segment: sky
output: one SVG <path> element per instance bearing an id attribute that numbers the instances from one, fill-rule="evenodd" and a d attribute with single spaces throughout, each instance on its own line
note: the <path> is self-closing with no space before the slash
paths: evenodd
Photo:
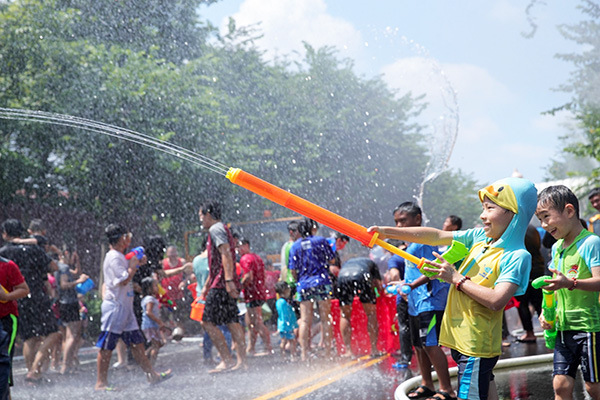
<path id="1" fill-rule="evenodd" d="M 573 64 L 556 58 L 557 53 L 580 53 L 582 49 L 559 34 L 558 25 L 579 23 L 585 17 L 576 7 L 578 1 L 539 0 L 526 12 L 531 0 L 431 0 L 425 1 L 387 0 L 359 1 L 337 0 L 222 0 L 218 3 L 200 8 L 200 14 L 225 32 L 229 16 L 234 17 L 239 27 L 260 23 L 257 27 L 264 36 L 256 44 L 265 51 L 266 60 L 303 51 L 303 40 L 314 47 L 335 46 L 340 56 L 354 59 L 356 72 L 367 77 L 381 74 L 385 82 L 402 93 L 425 94 L 429 107 L 419 121 L 429 127 L 431 152 L 441 159 L 449 157 L 448 168 L 468 173 L 479 182 L 487 184 L 512 174 L 515 169 L 534 182 L 543 182 L 550 159 L 561 159 L 562 142 L 559 138 L 568 134 L 573 123 L 571 116 L 564 112 L 551 116 L 542 113 L 567 103 L 572 95 L 556 89 L 567 83 L 574 68 Z M 455 147 L 447 144 L 442 140 L 454 137 L 456 132 Z M 530 39 L 525 36 L 533 30 L 530 18 L 538 28 Z"/>

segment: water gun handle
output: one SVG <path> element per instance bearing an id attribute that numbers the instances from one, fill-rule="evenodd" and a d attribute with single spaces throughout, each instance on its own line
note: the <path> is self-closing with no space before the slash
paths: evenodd
<path id="1" fill-rule="evenodd" d="M 144 257 L 145 253 L 145 251 L 144 247 L 140 246 L 139 247 L 133 248 L 130 252 L 125 255 L 125 258 L 128 260 L 132 259 L 134 256 L 139 260 L 140 260 Z"/>
<path id="2" fill-rule="evenodd" d="M 551 324 L 551 328 L 544 331 L 544 336 L 547 348 L 554 349 L 557 334 L 556 327 L 556 312 L 554 298 L 554 292 L 543 289 L 543 288 L 549 284 L 543 281 L 553 278 L 550 276 L 543 276 L 536 279 L 532 282 L 532 286 L 536 289 L 542 289 L 543 297 L 542 310 L 543 316 L 547 323 Z"/>

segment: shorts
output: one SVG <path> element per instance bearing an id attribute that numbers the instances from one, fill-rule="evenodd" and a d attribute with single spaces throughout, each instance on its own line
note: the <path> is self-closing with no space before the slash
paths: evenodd
<path id="1" fill-rule="evenodd" d="M 558 375 L 568 375 L 575 379 L 578 365 L 581 365 L 582 372 L 584 381 L 594 383 L 600 382 L 596 359 L 600 356 L 600 345 L 597 340 L 600 340 L 600 332 L 595 332 L 591 333 L 578 331 L 565 331 L 557 333 L 557 338 L 554 353 L 554 357 L 553 376 Z"/>
<path id="2" fill-rule="evenodd" d="M 202 319 L 203 322 L 207 322 L 216 325 L 225 325 L 239 322 L 238 315 L 239 311 L 236 299 L 232 298 L 225 289 L 218 289 L 214 288 L 209 290 L 208 294 L 205 301 L 205 307 Z"/>
<path id="3" fill-rule="evenodd" d="M 251 308 L 262 307 L 262 305 L 266 302 L 263 300 L 253 300 L 249 302 L 246 302 L 246 306 L 247 308 Z"/>
<path id="4" fill-rule="evenodd" d="M 38 296 L 34 297 L 27 297 L 20 299 L 18 303 L 19 321 L 19 335 L 23 341 L 36 337 L 44 337 L 58 331 L 58 325 L 57 320 L 51 309 L 52 305 L 51 299 L 46 296 Z"/>
<path id="5" fill-rule="evenodd" d="M 9 370 L 8 375 L 8 380 L 9 386 L 13 386 L 13 381 L 12 362 L 14 354 L 14 344 L 16 336 L 18 325 L 18 317 L 12 314 L 7 316 L 0 318 L 0 327 L 2 331 L 2 336 L 6 335 L 6 341 L 1 339 L 0 352 L 3 354 L 8 354 L 9 360 L 8 366 Z M 0 379 L 5 380 L 5 372 L 1 372 L 3 376 Z"/>
<path id="6" fill-rule="evenodd" d="M 350 279 L 338 278 L 336 290 L 337 292 L 336 298 L 340 300 L 340 305 L 352 305 L 355 296 L 358 296 L 361 303 L 376 304 L 376 295 L 370 282 L 362 278 L 362 274 L 361 276 L 351 277 L 347 277 Z"/>
<path id="7" fill-rule="evenodd" d="M 58 303 L 60 319 L 65 324 L 72 322 L 77 322 L 81 320 L 79 312 L 79 303 L 70 303 L 68 304 Z"/>
<path id="8" fill-rule="evenodd" d="M 132 331 L 125 331 L 120 334 L 112 332 L 106 331 L 102 331 L 99 336 L 96 346 L 102 350 L 114 350 L 119 339 L 122 339 L 124 343 L 128 346 L 132 344 L 143 344 L 145 341 L 144 335 L 140 329 Z"/>
<path id="9" fill-rule="evenodd" d="M 452 349 L 451 352 L 452 357 L 457 364 L 458 370 L 458 386 L 457 390 L 458 398 L 467 400 L 473 399 L 488 400 L 490 382 L 494 381 L 494 376 L 492 372 L 500 356 L 489 358 L 470 357 Z"/>
<path id="10" fill-rule="evenodd" d="M 327 300 L 331 298 L 331 285 L 321 285 L 309 288 L 298 291 L 299 302 L 308 301 L 323 301 Z"/>
<path id="11" fill-rule="evenodd" d="M 295 335 L 294 335 L 293 331 L 288 331 L 290 332 L 279 332 L 280 334 L 280 338 L 283 339 L 287 340 L 291 340 L 295 339 Z"/>
<path id="12" fill-rule="evenodd" d="M 418 316 L 409 316 L 409 323 L 412 343 L 414 347 L 419 348 L 425 347 L 438 346 L 439 334 L 444 311 L 434 311 L 421 312 Z"/>

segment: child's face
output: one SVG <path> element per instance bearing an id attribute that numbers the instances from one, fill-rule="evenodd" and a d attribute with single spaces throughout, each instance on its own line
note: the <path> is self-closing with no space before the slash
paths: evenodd
<path id="1" fill-rule="evenodd" d="M 505 231 L 514 216 L 514 213 L 501 207 L 486 197 L 482 203 L 483 210 L 480 216 L 486 236 L 493 239 L 499 239 Z"/>
<path id="2" fill-rule="evenodd" d="M 574 208 L 569 203 L 562 212 L 549 205 L 542 206 L 539 203 L 535 213 L 539 220 L 543 229 L 552 235 L 553 238 L 557 239 L 565 238 L 571 226 L 570 210 Z"/>
<path id="3" fill-rule="evenodd" d="M 291 288 L 287 288 L 283 290 L 282 294 L 283 296 L 281 297 L 285 298 L 289 298 L 291 294 Z"/>
<path id="4" fill-rule="evenodd" d="M 152 284 L 152 294 L 154 295 L 158 295 L 159 291 L 158 286 L 158 282 L 154 281 Z"/>

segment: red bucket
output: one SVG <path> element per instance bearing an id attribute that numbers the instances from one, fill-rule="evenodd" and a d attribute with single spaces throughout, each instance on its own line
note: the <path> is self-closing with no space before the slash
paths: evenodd
<path id="1" fill-rule="evenodd" d="M 187 286 L 187 288 L 191 293 L 193 298 L 196 299 L 198 295 L 197 294 L 196 287 L 197 289 L 197 284 L 195 281 Z"/>
<path id="2" fill-rule="evenodd" d="M 191 308 L 190 318 L 193 320 L 200 322 L 202 321 L 203 314 L 205 306 L 205 302 L 198 298 L 192 303 Z"/>

